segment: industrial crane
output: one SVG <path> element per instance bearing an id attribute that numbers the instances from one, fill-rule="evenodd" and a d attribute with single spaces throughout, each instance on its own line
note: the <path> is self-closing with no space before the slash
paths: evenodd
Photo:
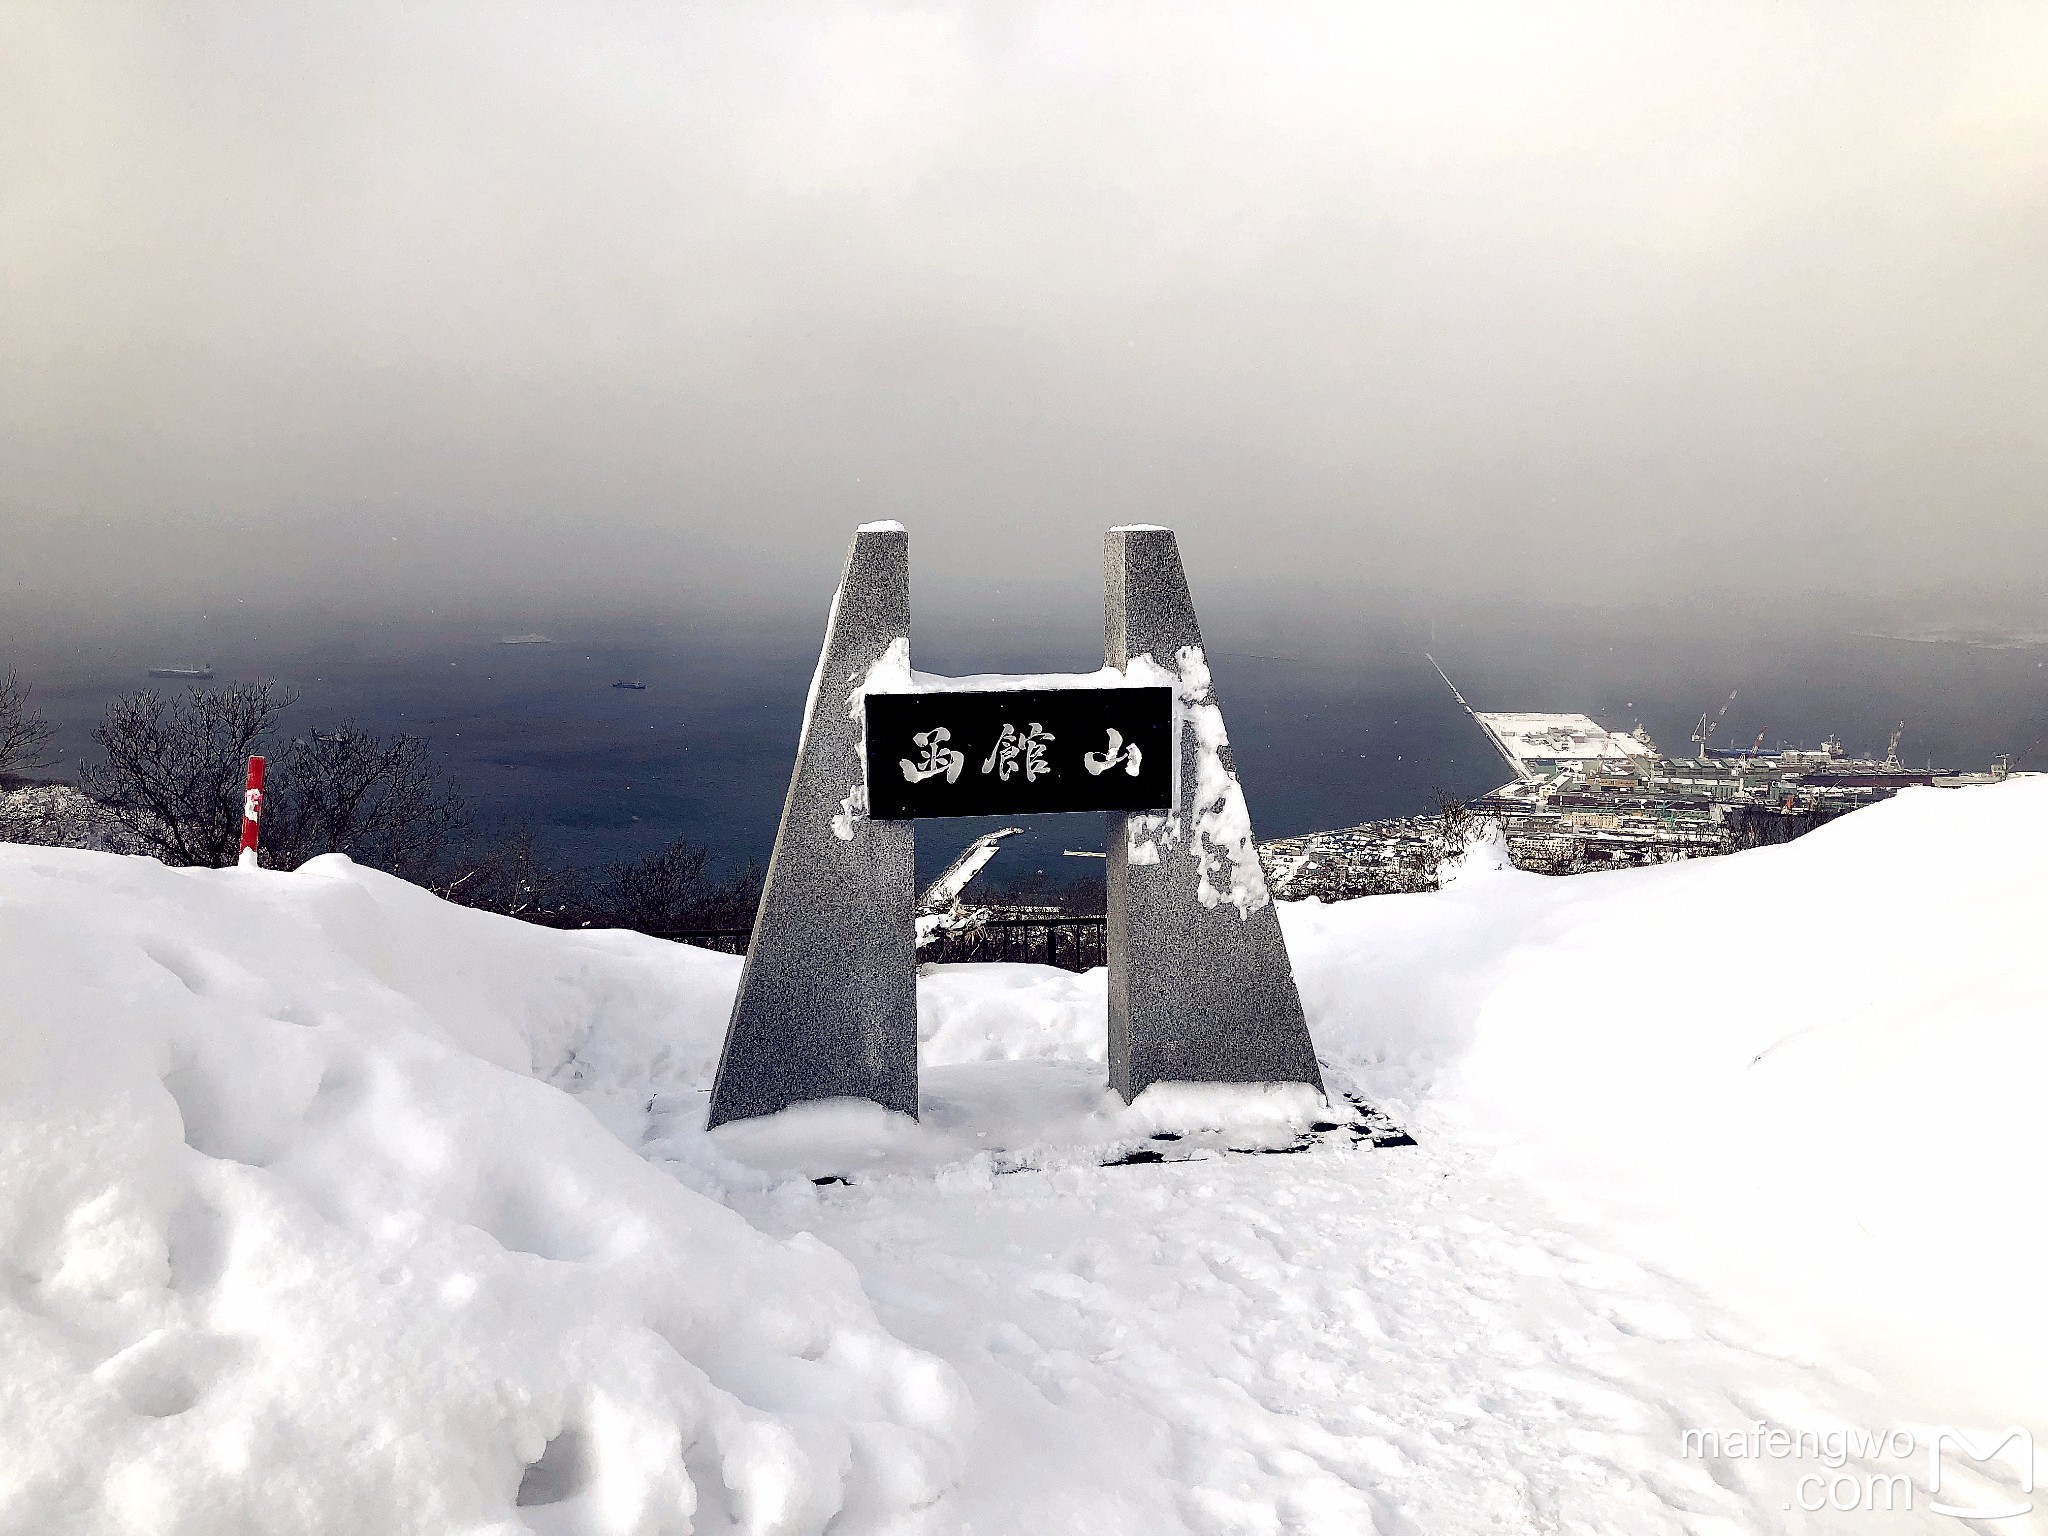
<path id="1" fill-rule="evenodd" d="M 1900 721 L 1891 736 L 1882 766 L 1885 771 L 1896 773 L 1905 771 L 1897 753 L 1897 748 L 1906 723 Z"/>
<path id="2" fill-rule="evenodd" d="M 1697 759 L 1704 762 L 1708 742 L 1718 730 L 1739 690 L 1732 690 L 1719 711 L 1710 721 L 1708 715 L 1703 712 L 1691 738 L 1695 745 Z"/>

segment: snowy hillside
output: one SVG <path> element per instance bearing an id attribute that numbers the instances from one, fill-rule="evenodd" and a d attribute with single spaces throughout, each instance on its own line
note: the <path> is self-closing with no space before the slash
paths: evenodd
<path id="1" fill-rule="evenodd" d="M 1765 1421 L 1797 1430 L 2033 1427 L 2048 1452 L 2041 1085 L 2048 1080 L 2048 778 L 1906 794 L 1788 846 L 1699 863 L 1554 880 L 1494 868 L 1482 848 L 1442 893 L 1287 908 L 1284 919 L 1329 1083 L 1385 1107 L 1420 1144 L 1381 1148 L 1303 1131 L 1319 1111 L 1285 1096 L 1164 1094 L 1126 1110 L 1102 1088 L 1103 980 L 1021 966 L 946 967 L 921 979 L 924 1122 L 837 1103 L 703 1133 L 704 1101 L 739 961 L 630 935 L 555 933 L 460 909 L 336 858 L 293 873 L 171 870 L 106 854 L 0 846 L 0 1429 L 0 1532 L 192 1532 L 1319 1532 L 1959 1530 L 1926 1507 L 1923 1464 L 1850 1454 L 1849 1472 L 1910 1472 L 1921 1492 L 1912 1512 L 1848 1515 L 1799 1509 L 1794 1481 L 1818 1463 L 1681 1454 L 1683 1433 Z M 1953 1486 L 2009 1498 L 2019 1481 L 1990 1464 Z M 1148 1145 L 1188 1161 L 1102 1166 L 1109 1155 Z"/>

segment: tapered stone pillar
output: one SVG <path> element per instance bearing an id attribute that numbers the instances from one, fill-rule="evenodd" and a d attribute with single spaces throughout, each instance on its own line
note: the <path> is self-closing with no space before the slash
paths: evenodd
<path id="1" fill-rule="evenodd" d="M 1121 668 L 1146 655 L 1177 678 L 1179 767 L 1174 809 L 1166 815 L 1109 814 L 1107 831 L 1108 1056 L 1111 1084 L 1128 1103 L 1154 1082 L 1305 1082 L 1321 1090 L 1321 1080 L 1282 932 L 1259 863 L 1174 535 L 1161 527 L 1111 529 L 1105 540 L 1105 660 Z"/>
<path id="2" fill-rule="evenodd" d="M 918 1107 L 914 930 L 914 822 L 868 820 L 854 692 L 890 645 L 909 636 L 907 533 L 898 524 L 875 524 L 858 530 L 848 556 L 807 706 L 799 750 L 710 1101 L 710 1127 L 826 1097 L 859 1097 L 915 1117 Z"/>

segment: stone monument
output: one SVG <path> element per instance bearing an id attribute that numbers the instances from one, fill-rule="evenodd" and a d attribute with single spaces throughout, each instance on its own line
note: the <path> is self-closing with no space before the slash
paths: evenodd
<path id="1" fill-rule="evenodd" d="M 906 531 L 894 522 L 862 526 L 849 553 L 809 697 L 794 770 L 712 1093 L 711 1127 L 821 1098 L 860 1097 L 915 1117 L 918 1109 L 914 929 L 914 818 L 1102 809 L 1108 815 L 1108 1078 L 1127 1103 L 1156 1082 L 1321 1082 L 1283 936 L 1267 889 L 1173 534 L 1162 527 L 1114 528 L 1105 542 L 1105 671 L 1018 679 L 973 689 L 910 671 Z"/>

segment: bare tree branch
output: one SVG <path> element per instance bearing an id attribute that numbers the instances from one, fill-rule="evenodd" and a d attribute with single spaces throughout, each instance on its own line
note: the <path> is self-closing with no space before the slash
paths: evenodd
<path id="1" fill-rule="evenodd" d="M 47 744 L 55 732 L 53 727 L 30 707 L 31 688 L 10 671 L 0 683 L 0 781 L 31 776 L 50 765 Z"/>
<path id="2" fill-rule="evenodd" d="M 245 761 L 297 697 L 294 691 L 268 680 L 218 689 L 196 689 L 169 701 L 150 689 L 115 700 L 92 735 L 106 759 L 80 768 L 79 787 L 99 803 L 150 852 L 169 865 L 220 866 L 231 862 L 238 844 Z"/>
<path id="3" fill-rule="evenodd" d="M 440 869 L 450 842 L 469 820 L 463 798 L 433 761 L 425 739 L 404 733 L 381 739 L 349 720 L 333 731 L 316 731 L 291 743 L 272 770 L 264 833 L 265 862 L 289 869 L 319 854 L 335 852 L 414 881 L 429 881 Z"/>
<path id="4" fill-rule="evenodd" d="M 594 916 L 607 925 L 652 932 L 739 927 L 751 922 L 759 897 L 762 874 L 754 862 L 720 879 L 706 875 L 708 849 L 680 837 L 661 850 L 639 861 L 610 864 L 597 884 Z"/>
<path id="5" fill-rule="evenodd" d="M 517 917 L 572 922 L 587 916 L 586 877 L 574 867 L 555 863 L 540 846 L 531 823 L 522 821 L 487 840 L 468 843 L 456 860 L 454 876 L 439 887 L 438 895 L 457 904 Z"/>

